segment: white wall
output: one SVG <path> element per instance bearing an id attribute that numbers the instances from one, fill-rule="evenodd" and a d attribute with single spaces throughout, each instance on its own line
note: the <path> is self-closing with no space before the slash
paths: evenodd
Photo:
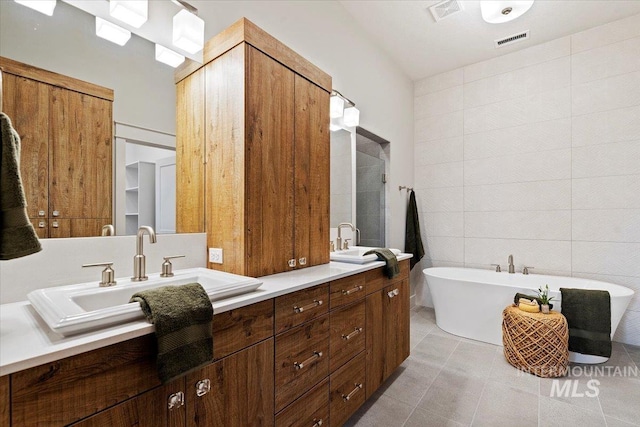
<path id="1" fill-rule="evenodd" d="M 438 266 L 458 266 L 488 268 L 490 263 L 500 263 L 505 268 L 508 255 L 513 254 L 518 272 L 524 265 L 536 267 L 533 272 L 591 278 L 624 285 L 634 289 L 636 293 L 617 331 L 616 339 L 640 346 L 640 14 L 547 43 L 422 80 L 415 83 L 415 185 L 427 255 L 419 267 Z M 422 276 L 414 273 L 422 303 L 429 305 L 430 299 Z"/>

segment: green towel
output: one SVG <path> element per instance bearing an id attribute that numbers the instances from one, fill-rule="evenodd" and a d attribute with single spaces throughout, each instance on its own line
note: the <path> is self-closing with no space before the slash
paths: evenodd
<path id="1" fill-rule="evenodd" d="M 522 298 L 527 299 L 530 301 L 536 300 L 537 301 L 539 306 L 541 306 L 542 302 L 540 298 L 536 296 L 533 296 L 521 293 L 516 293 L 514 297 L 514 305 L 518 305 L 520 299 Z M 549 303 L 549 309 L 553 309 L 553 304 Z"/>
<path id="2" fill-rule="evenodd" d="M 148 320 L 155 325 L 155 333 L 158 345 L 157 368 L 160 379 L 164 383 L 187 372 L 212 362 L 213 356 L 213 349 L 212 330 L 213 308 L 208 296 L 202 286 L 196 283 L 179 286 L 167 286 L 136 293 L 131 297 L 130 302 L 139 302 Z"/>
<path id="3" fill-rule="evenodd" d="M 414 191 L 410 189 L 410 196 L 406 216 L 405 245 L 405 251 L 403 252 L 413 254 L 413 256 L 410 260 L 410 270 L 424 257 L 425 253 L 421 237 L 420 226 L 419 222 L 417 205 Z"/>
<path id="4" fill-rule="evenodd" d="M 385 269 L 388 278 L 391 279 L 398 275 L 400 273 L 400 269 L 399 264 L 397 258 L 394 253 L 390 250 L 386 248 L 378 248 L 367 251 L 364 255 L 372 254 L 376 254 L 380 260 L 385 261 L 386 264 Z"/>
<path id="5" fill-rule="evenodd" d="M 18 134 L 13 128 L 9 118 L 5 113 L 0 113 L 0 134 L 1 138 L 0 145 L 0 260 L 9 260 L 29 255 L 41 251 L 41 246 L 35 231 L 28 217 L 26 210 L 27 203 L 20 174 L 20 138 Z"/>
<path id="6" fill-rule="evenodd" d="M 609 291 L 580 289 L 560 288 L 561 294 L 561 311 L 567 320 L 569 331 L 569 350 L 579 353 L 607 357 L 611 356 L 612 347 L 610 335 L 611 331 L 611 315 L 610 296 Z"/>

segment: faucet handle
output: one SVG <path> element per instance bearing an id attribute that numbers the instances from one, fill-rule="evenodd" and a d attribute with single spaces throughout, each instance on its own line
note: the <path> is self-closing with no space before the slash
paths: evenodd
<path id="1" fill-rule="evenodd" d="M 174 275 L 172 271 L 172 263 L 169 261 L 172 259 L 185 257 L 185 255 L 177 255 L 173 256 L 169 256 L 163 257 L 164 262 L 162 264 L 162 272 L 159 277 L 173 277 Z"/>
<path id="2" fill-rule="evenodd" d="M 524 266 L 523 269 L 522 274 L 524 275 L 528 275 L 529 273 L 529 269 L 533 269 L 535 267 L 528 266 Z"/>
<path id="3" fill-rule="evenodd" d="M 344 250 L 348 250 L 349 248 L 349 241 L 352 239 L 344 239 L 344 241 L 342 249 Z"/>
<path id="4" fill-rule="evenodd" d="M 100 266 L 100 267 L 104 266 L 106 268 L 102 272 L 102 279 L 99 283 L 99 287 L 107 287 L 115 285 L 117 283 L 114 278 L 115 272 L 113 268 L 112 269 L 113 262 L 103 262 L 101 263 L 97 263 L 83 264 L 82 266 L 83 268 L 88 267 L 96 267 Z"/>
<path id="5" fill-rule="evenodd" d="M 334 241 L 330 241 L 330 252 L 335 252 L 335 246 Z"/>
<path id="6" fill-rule="evenodd" d="M 495 270 L 497 272 L 501 272 L 501 265 L 499 264 L 491 264 L 491 266 L 495 266 L 496 267 Z"/>

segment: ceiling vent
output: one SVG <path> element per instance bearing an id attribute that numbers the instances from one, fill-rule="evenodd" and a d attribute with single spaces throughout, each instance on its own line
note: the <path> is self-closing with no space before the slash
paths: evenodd
<path id="1" fill-rule="evenodd" d="M 522 32 L 493 41 L 495 44 L 495 48 L 498 48 L 516 43 L 525 40 L 529 39 L 529 30 L 527 30 Z"/>
<path id="2" fill-rule="evenodd" d="M 439 21 L 463 10 L 463 3 L 459 0 L 446 0 L 433 5 L 428 8 L 432 14 L 436 22 L 440 22 Z"/>

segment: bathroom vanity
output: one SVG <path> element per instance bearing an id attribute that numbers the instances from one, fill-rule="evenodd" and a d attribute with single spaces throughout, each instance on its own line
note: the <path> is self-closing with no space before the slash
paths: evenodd
<path id="1" fill-rule="evenodd" d="M 342 425 L 409 355 L 409 255 L 400 255 L 401 274 L 393 279 L 387 279 L 381 262 L 359 265 L 331 263 L 303 270 L 262 277 L 263 284 L 259 291 L 214 303 L 214 361 L 163 386 L 158 379 L 155 364 L 155 340 L 146 321 L 137 321 L 131 326 L 85 334 L 64 351 L 73 355 L 37 365 L 37 360 L 48 359 L 47 349 L 66 341 L 74 342 L 74 338 L 55 338 L 37 318 L 26 302 L 14 304 L 2 312 L 3 321 L 21 325 L 19 310 L 33 322 L 32 331 L 17 331 L 30 338 L 39 337 L 40 356 L 13 365 L 0 380 L 0 424 L 10 426 L 50 425 L 97 426 L 239 426 Z M 90 344 L 93 335 L 111 345 Z"/>

